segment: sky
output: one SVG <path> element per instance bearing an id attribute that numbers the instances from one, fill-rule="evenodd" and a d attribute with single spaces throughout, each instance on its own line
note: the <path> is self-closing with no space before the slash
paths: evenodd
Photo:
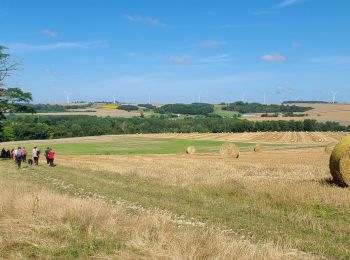
<path id="1" fill-rule="evenodd" d="M 7 79 L 8 86 L 21 88 L 32 93 L 35 102 L 62 102 L 69 96 L 71 101 L 112 101 L 114 96 L 119 101 L 134 103 L 144 103 L 151 99 L 151 103 L 232 102 L 236 101 L 261 102 L 275 103 L 287 100 L 316 100 L 331 101 L 334 93 L 337 102 L 350 102 L 350 0 L 166 0 L 26 0 L 0 0 L 0 44 L 8 47 L 7 52 L 20 63 L 17 72 Z"/>

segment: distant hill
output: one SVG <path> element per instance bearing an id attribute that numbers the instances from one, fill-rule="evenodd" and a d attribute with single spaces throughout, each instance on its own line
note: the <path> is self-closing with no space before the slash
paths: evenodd
<path id="1" fill-rule="evenodd" d="M 282 104 L 332 104 L 332 103 L 324 101 L 286 101 L 282 102 Z"/>

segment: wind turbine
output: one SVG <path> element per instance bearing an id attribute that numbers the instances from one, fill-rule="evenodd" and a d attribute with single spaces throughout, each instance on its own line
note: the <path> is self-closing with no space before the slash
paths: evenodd
<path id="1" fill-rule="evenodd" d="M 264 92 L 263 95 L 263 104 L 266 105 L 266 92 Z"/>
<path id="2" fill-rule="evenodd" d="M 65 91 L 66 97 L 66 103 L 70 103 L 70 93 L 67 91 Z"/>
<path id="3" fill-rule="evenodd" d="M 151 92 L 149 92 L 148 99 L 148 104 L 151 104 Z"/>
<path id="4" fill-rule="evenodd" d="M 241 101 L 244 102 L 245 102 L 245 94 L 242 94 L 241 97 Z"/>
<path id="5" fill-rule="evenodd" d="M 332 95 L 332 101 L 333 105 L 335 102 L 336 96 L 338 93 L 338 91 L 331 91 Z"/>
<path id="6" fill-rule="evenodd" d="M 201 103 L 201 101 L 202 91 L 200 89 L 198 100 L 199 103 Z"/>
<path id="7" fill-rule="evenodd" d="M 116 98 L 114 94 L 113 97 L 113 104 L 116 104 Z"/>

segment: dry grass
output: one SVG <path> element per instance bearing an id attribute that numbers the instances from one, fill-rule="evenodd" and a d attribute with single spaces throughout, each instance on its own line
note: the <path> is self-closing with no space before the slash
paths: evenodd
<path id="1" fill-rule="evenodd" d="M 205 259 L 294 259 L 303 256 L 293 250 L 288 251 L 279 249 L 269 244 L 259 245 L 218 232 L 216 228 L 197 228 L 185 225 L 176 225 L 172 222 L 170 217 L 164 214 L 131 214 L 126 212 L 122 207 L 112 206 L 96 200 L 75 198 L 53 192 L 16 180 L 16 182 L 2 179 L 0 186 L 0 258 L 7 258 L 84 258 L 91 257 L 95 258 L 150 259 Z"/>
<path id="2" fill-rule="evenodd" d="M 309 115 L 308 118 L 317 120 L 322 122 L 331 121 L 335 121 L 340 123 L 344 125 L 349 125 L 350 123 L 350 105 L 348 104 L 309 104 L 311 105 L 305 104 L 297 104 L 295 105 L 306 106 L 310 106 L 314 108 L 315 109 L 305 112 Z"/>
<path id="3" fill-rule="evenodd" d="M 329 156 L 322 147 L 287 150 L 267 150 L 262 153 L 242 152 L 239 159 L 223 158 L 219 155 L 81 155 L 57 156 L 58 167 L 50 169 L 44 166 L 37 168 L 28 167 L 28 181 L 35 177 L 45 185 L 45 178 L 49 179 L 48 188 L 53 182 L 76 187 L 69 193 L 77 197 L 76 190 L 83 188 L 90 193 L 113 198 L 121 197 L 144 207 L 155 207 L 167 211 L 143 211 L 130 214 L 123 206 L 112 207 L 108 204 L 87 199 L 69 197 L 21 183 L 0 182 L 0 255 L 9 252 L 9 258 L 17 258 L 34 252 L 40 256 L 57 253 L 56 243 L 67 254 L 73 253 L 76 248 L 84 256 L 104 257 L 109 256 L 126 258 L 216 258 L 237 259 L 310 257 L 291 250 L 281 250 L 278 245 L 296 248 L 324 256 L 347 258 L 350 254 L 347 247 L 349 239 L 347 216 L 350 208 L 350 190 L 339 188 L 330 181 Z M 136 135 L 158 138 L 162 137 L 246 141 L 262 143 L 270 141 L 281 143 L 293 140 L 297 143 L 314 144 L 322 140 L 321 144 L 340 139 L 345 133 L 243 133 L 234 134 Z M 185 215 L 207 223 L 204 227 L 200 226 L 183 225 L 173 221 L 173 214 Z M 66 143 L 114 140 L 131 136 L 107 136 L 60 140 Z M 47 236 L 47 230 L 51 227 L 57 228 L 64 227 L 66 238 Z M 227 227 L 232 228 L 235 233 L 249 237 L 249 242 L 237 236 L 219 232 Z M 94 242 L 93 238 L 98 238 L 100 247 L 94 251 L 88 250 Z M 0 168 L 0 173 L 7 170 L 9 176 L 17 176 L 14 169 Z M 38 201 L 41 206 L 34 208 L 40 217 L 34 219 L 31 212 Z M 71 230 L 82 230 L 79 237 L 71 237 Z M 92 223 L 89 233 L 84 223 Z M 23 236 L 17 236 L 22 231 Z"/>
<path id="4" fill-rule="evenodd" d="M 239 158 L 240 152 L 238 146 L 237 148 L 235 144 L 228 143 L 225 143 L 220 147 L 219 151 L 220 155 L 224 157 L 231 158 Z"/>
<path id="5" fill-rule="evenodd" d="M 188 133 L 183 134 L 178 133 L 160 134 L 148 134 L 136 135 L 140 137 L 157 138 L 177 138 L 182 139 L 205 140 L 214 140 L 228 142 L 245 142 L 266 144 L 270 143 L 275 144 L 314 144 L 325 145 L 331 142 L 336 142 L 341 141 L 339 140 L 350 133 L 343 132 L 258 132 L 254 133 L 209 133 L 205 134 L 199 133 Z"/>
<path id="6" fill-rule="evenodd" d="M 328 144 L 325 146 L 325 152 L 329 154 L 330 154 L 332 153 L 334 149 L 337 144 L 336 142 L 332 142 Z"/>
<path id="7" fill-rule="evenodd" d="M 302 113 L 308 115 L 304 117 L 261 117 L 260 114 L 245 116 L 243 114 L 243 118 L 252 121 L 265 121 L 284 120 L 288 120 L 301 121 L 307 119 L 311 119 L 316 120 L 320 122 L 335 121 L 341 124 L 346 126 L 350 124 L 350 104 L 309 104 L 302 103 L 294 105 L 301 106 L 313 107 L 315 109 Z"/>
<path id="8" fill-rule="evenodd" d="M 233 160 L 211 155 L 194 155 L 190 157 L 183 155 L 138 155 L 104 156 L 64 156 L 57 159 L 58 164 L 79 168 L 112 172 L 127 176 L 133 176 L 158 182 L 163 184 L 187 187 L 202 185 L 211 185 L 216 187 L 237 183 L 254 192 L 268 192 L 275 196 L 281 196 L 298 201 L 320 201 L 334 205 L 343 205 L 350 206 L 350 193 L 346 190 L 336 188 L 325 183 L 331 176 L 328 165 L 329 155 L 325 153 L 323 148 L 308 148 L 302 149 L 279 151 L 265 151 L 264 153 L 242 152 L 239 159 Z"/>
<path id="9" fill-rule="evenodd" d="M 143 134 L 113 135 L 93 136 L 56 139 L 49 140 L 49 143 L 53 144 L 85 143 L 109 142 L 138 137 L 139 138 L 147 138 L 158 139 L 163 138 L 195 140 L 210 140 L 228 142 L 238 142 L 268 144 L 280 144 L 321 145 L 325 146 L 330 143 L 337 143 L 344 137 L 350 134 L 346 132 L 257 132 L 255 133 L 206 133 L 208 134 L 200 133 L 175 133 L 153 134 Z M 28 145 L 34 143 L 38 145 L 48 143 L 48 140 L 37 140 L 35 141 L 23 141 L 3 142 L 2 145 L 7 147 L 8 146 Z"/>

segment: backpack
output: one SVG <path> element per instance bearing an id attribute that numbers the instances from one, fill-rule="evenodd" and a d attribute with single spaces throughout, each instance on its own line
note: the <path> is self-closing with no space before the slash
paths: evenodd
<path id="1" fill-rule="evenodd" d="M 17 151 L 17 158 L 21 158 L 22 156 L 22 151 L 23 150 L 19 149 Z"/>

